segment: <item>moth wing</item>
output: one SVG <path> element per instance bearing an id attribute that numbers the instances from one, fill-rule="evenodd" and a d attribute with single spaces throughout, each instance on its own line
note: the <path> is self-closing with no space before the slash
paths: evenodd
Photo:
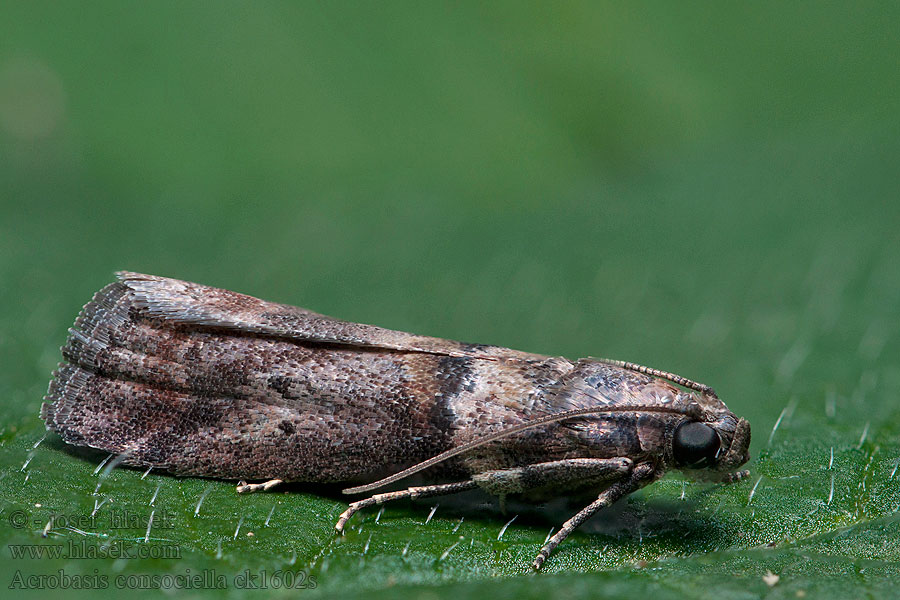
<path id="1" fill-rule="evenodd" d="M 547 357 L 494 346 L 474 345 L 444 339 L 418 335 L 362 324 L 345 321 L 294 306 L 270 302 L 240 293 L 164 277 L 121 271 L 116 274 L 120 282 L 130 290 L 134 307 L 143 315 L 175 324 L 215 329 L 222 329 L 318 343 L 337 344 L 405 352 L 414 352 L 491 360 L 543 360 Z"/>

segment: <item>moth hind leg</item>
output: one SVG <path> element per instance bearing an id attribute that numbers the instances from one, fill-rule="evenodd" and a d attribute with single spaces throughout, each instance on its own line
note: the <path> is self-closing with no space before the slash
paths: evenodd
<path id="1" fill-rule="evenodd" d="M 582 458 L 566 459 L 533 464 L 517 467 L 487 471 L 473 475 L 473 480 L 488 493 L 503 498 L 508 494 L 515 494 L 552 486 L 555 495 L 564 490 L 601 484 L 606 481 L 627 478 L 633 466 L 632 461 L 624 456 L 610 459 Z"/>
<path id="2" fill-rule="evenodd" d="M 351 503 L 348 507 L 340 516 L 335 526 L 336 534 L 342 534 L 346 524 L 353 515 L 358 511 L 373 505 L 380 504 L 390 501 L 408 498 L 422 498 L 456 493 L 476 488 L 478 484 L 472 480 L 451 483 L 414 487 L 392 492 L 377 494 L 366 499 Z"/>
<path id="3" fill-rule="evenodd" d="M 280 479 L 273 479 L 260 483 L 249 484 L 243 481 L 239 482 L 236 488 L 237 493 L 241 494 L 246 493 L 252 493 L 262 491 L 269 491 L 279 486 L 285 482 Z"/>

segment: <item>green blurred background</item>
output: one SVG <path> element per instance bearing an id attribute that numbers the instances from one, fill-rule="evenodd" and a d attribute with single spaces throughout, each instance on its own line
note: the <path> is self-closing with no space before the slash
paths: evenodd
<path id="1" fill-rule="evenodd" d="M 800 540 L 874 522 L 867 532 L 897 531 L 893 462 L 900 454 L 900 176 L 900 12 L 896 3 L 815 4 L 529 3 L 271 3 L 5 2 L 0 9 L 0 418 L 4 511 L 37 503 L 53 486 L 53 470 L 93 469 L 55 447 L 41 446 L 26 481 L 25 456 L 44 431 L 37 412 L 66 333 L 81 305 L 120 268 L 203 282 L 380 326 L 570 357 L 609 356 L 664 368 L 713 385 L 733 410 L 753 424 L 757 475 L 739 491 L 714 491 L 708 518 L 726 521 L 746 506 L 753 481 L 786 494 L 765 529 L 730 544 L 735 551 Z M 769 588 L 759 579 L 768 566 L 756 560 L 722 571 L 702 546 L 679 549 L 674 538 L 647 552 L 651 568 L 635 574 L 633 559 L 559 561 L 556 576 L 518 580 L 514 568 L 457 566 L 455 571 L 425 560 L 395 576 L 397 548 L 387 548 L 385 562 L 363 553 L 320 574 L 318 594 L 340 589 L 375 590 L 397 583 L 410 595 L 570 595 L 642 593 L 789 597 L 823 580 L 878 597 L 899 582 L 900 551 L 886 537 L 864 552 L 854 545 L 834 550 L 822 568 Z M 829 475 L 803 458 L 829 449 L 848 459 L 842 510 L 798 519 L 790 534 L 780 530 L 805 492 L 790 489 L 793 463 L 815 488 Z M 221 543 L 192 539 L 192 565 L 221 559 Z M 522 550 L 508 562 L 531 558 L 546 530 L 524 526 Z M 316 502 L 325 533 L 341 502 L 297 494 L 297 501 Z M 608 534 L 586 532 L 572 542 L 596 549 L 616 544 Z M 400 507 L 411 523 L 422 523 L 421 509 Z M 651 491 L 633 501 L 652 515 Z M 25 544 L 36 534 L 0 528 Z M 488 515 L 484 522 L 494 533 L 505 517 Z M 680 478 L 660 488 L 678 497 Z M 397 539 L 425 535 L 410 525 Z M 761 516 L 743 510 L 747 529 Z M 135 573 L 160 567 L 131 562 Z M 785 428 L 768 437 L 780 414 Z M 264 566 L 266 549 L 251 557 Z"/>

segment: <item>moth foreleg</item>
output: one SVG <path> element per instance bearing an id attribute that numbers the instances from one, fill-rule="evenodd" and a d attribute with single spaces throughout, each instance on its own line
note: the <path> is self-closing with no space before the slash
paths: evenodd
<path id="1" fill-rule="evenodd" d="M 366 499 L 351 503 L 348 507 L 340 516 L 335 526 L 336 533 L 342 534 L 346 523 L 356 512 L 367 507 L 385 502 L 407 498 L 421 498 L 460 492 L 475 488 L 478 484 L 471 480 L 466 481 L 426 486 L 412 487 L 402 490 L 378 494 Z"/>
<path id="2" fill-rule="evenodd" d="M 658 475 L 653 465 L 643 462 L 630 471 L 630 475 L 615 482 L 602 492 L 597 499 L 564 523 L 558 532 L 543 546 L 532 565 L 535 570 L 539 570 L 544 562 L 553 550 L 574 530 L 597 512 L 654 480 Z"/>
<path id="3" fill-rule="evenodd" d="M 578 458 L 538 463 L 512 468 L 486 471 L 472 475 L 472 479 L 488 493 L 502 497 L 508 494 L 520 493 L 547 485 L 553 485 L 555 489 L 564 490 L 572 487 L 599 483 L 613 479 L 619 479 L 629 474 L 633 463 L 629 458 L 620 457 L 610 459 Z"/>
<path id="4" fill-rule="evenodd" d="M 285 482 L 279 479 L 272 479 L 263 483 L 249 484 L 245 482 L 240 482 L 236 488 L 237 493 L 251 493 L 259 491 L 269 491 Z"/>

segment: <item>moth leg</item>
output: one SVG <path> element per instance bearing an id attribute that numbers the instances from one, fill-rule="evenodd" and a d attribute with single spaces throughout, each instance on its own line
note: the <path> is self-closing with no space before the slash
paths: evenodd
<path id="1" fill-rule="evenodd" d="M 243 481 L 239 483 L 236 489 L 237 493 L 251 493 L 259 491 L 269 491 L 285 482 L 279 479 L 272 479 L 263 483 L 249 484 Z"/>
<path id="2" fill-rule="evenodd" d="M 631 471 L 633 462 L 629 458 L 620 457 L 609 459 L 577 458 L 537 463 L 520 467 L 487 471 L 473 475 L 472 479 L 482 488 L 490 494 L 499 496 L 502 502 L 506 494 L 519 493 L 550 484 L 561 490 L 570 488 L 576 485 L 592 484 L 624 477 Z"/>
<path id="3" fill-rule="evenodd" d="M 336 533 L 342 534 L 346 523 L 356 512 L 367 507 L 385 502 L 407 498 L 421 498 L 460 492 L 475 488 L 478 484 L 473 480 L 459 482 L 407 488 L 408 489 L 378 494 L 366 499 L 351 503 L 348 507 L 340 516 L 335 526 Z"/>
<path id="4" fill-rule="evenodd" d="M 654 480 L 659 475 L 654 467 L 647 463 L 642 463 L 633 469 L 629 477 L 615 482 L 600 494 L 597 499 L 564 523 L 558 532 L 543 546 L 532 565 L 535 570 L 539 570 L 544 562 L 553 550 L 575 529 L 600 510 L 610 505 Z"/>

